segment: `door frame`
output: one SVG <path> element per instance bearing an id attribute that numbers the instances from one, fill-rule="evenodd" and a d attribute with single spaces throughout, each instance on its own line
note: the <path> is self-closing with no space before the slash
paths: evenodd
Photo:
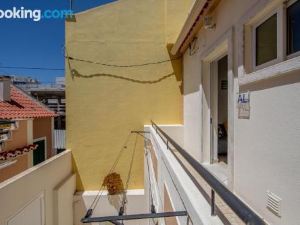
<path id="1" fill-rule="evenodd" d="M 44 141 L 45 145 L 45 151 L 44 149 L 45 153 L 45 160 L 49 159 L 48 158 L 47 153 L 48 152 L 47 149 L 47 138 L 45 135 L 44 137 L 40 137 L 40 138 L 33 139 L 33 143 L 40 141 Z"/>
<path id="2" fill-rule="evenodd" d="M 217 61 L 223 57 L 227 55 L 229 59 L 228 43 L 226 39 L 220 43 L 215 44 L 216 48 L 213 49 L 205 55 L 203 62 L 203 69 L 202 84 L 207 86 L 203 88 L 204 92 L 201 97 L 207 96 L 207 108 L 204 109 L 204 106 L 202 105 L 202 148 L 205 155 L 203 158 L 205 163 L 214 164 L 214 148 L 216 145 L 212 143 L 214 142 L 213 138 L 213 126 L 212 122 L 215 122 L 216 120 L 213 116 L 212 103 L 213 103 L 212 99 L 217 97 L 217 93 L 212 96 L 213 78 L 218 74 L 217 67 Z M 202 103 L 205 101 L 202 98 Z M 217 127 L 217 124 L 214 125 Z M 229 64 L 228 69 L 229 71 Z M 228 78 L 229 80 L 229 75 Z"/>
<path id="3" fill-rule="evenodd" d="M 218 63 L 222 58 L 227 56 L 228 58 L 228 52 L 227 50 L 224 54 L 220 53 L 218 57 L 213 60 L 210 64 L 210 75 L 209 73 L 210 79 L 210 119 L 211 117 L 210 126 L 210 142 L 211 140 L 210 149 L 210 164 L 218 163 L 219 158 L 218 157 L 218 123 L 219 125 L 218 117 L 218 113 L 219 105 L 218 107 L 219 99 L 219 87 L 218 89 L 219 82 Z M 229 79 L 229 73 L 227 70 L 227 79 Z M 229 102 L 229 97 L 227 94 L 227 102 Z M 229 115 L 227 112 L 227 118 L 229 121 Z"/>
<path id="4" fill-rule="evenodd" d="M 206 48 L 202 50 L 199 54 L 202 65 L 202 84 L 207 83 L 211 79 L 209 78 L 211 71 L 210 64 L 217 59 L 225 55 L 228 55 L 228 152 L 227 150 L 228 158 L 227 168 L 228 170 L 228 188 L 233 190 L 234 178 L 234 151 L 235 147 L 234 142 L 235 137 L 234 120 L 236 112 L 235 107 L 236 109 L 236 96 L 235 94 L 238 88 L 237 83 L 238 82 L 235 76 L 238 73 L 235 70 L 234 64 L 236 56 L 235 57 L 234 42 L 234 27 L 231 27 L 221 36 Z M 210 102 L 208 108 L 204 108 L 205 96 L 209 93 L 205 93 L 205 89 L 210 88 L 210 83 L 208 88 L 202 87 L 202 134 L 201 138 L 202 142 L 202 162 L 210 163 L 211 146 L 210 133 L 210 121 L 208 121 L 208 115 L 211 115 Z M 206 79 L 206 82 L 203 80 Z M 207 98 L 210 99 L 210 96 Z"/>

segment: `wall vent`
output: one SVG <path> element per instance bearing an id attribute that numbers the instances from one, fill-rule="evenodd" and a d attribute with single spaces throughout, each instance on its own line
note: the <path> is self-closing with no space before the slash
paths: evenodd
<path id="1" fill-rule="evenodd" d="M 267 191 L 267 208 L 274 214 L 279 217 L 281 216 L 281 203 L 282 199 L 270 191 Z"/>
<path id="2" fill-rule="evenodd" d="M 226 80 L 221 80 L 221 90 L 228 90 L 228 81 Z"/>

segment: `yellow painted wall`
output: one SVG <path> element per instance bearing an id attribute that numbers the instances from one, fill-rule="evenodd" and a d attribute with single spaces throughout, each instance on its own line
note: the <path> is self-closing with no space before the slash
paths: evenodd
<path id="1" fill-rule="evenodd" d="M 130 130 L 143 130 L 143 124 L 149 124 L 151 119 L 158 123 L 169 124 L 182 124 L 181 65 L 181 60 L 154 65 L 130 68 L 119 68 L 109 67 L 70 60 L 66 60 L 67 142 L 67 147 L 72 150 L 74 167 L 77 173 L 77 190 L 94 190 L 99 189 L 104 177 L 108 172 L 125 140 Z M 120 0 L 113 3 L 102 6 L 76 15 L 76 22 L 66 22 L 66 48 L 69 56 L 77 58 L 112 64 L 126 65 L 160 61 L 170 59 L 168 50 L 170 43 L 175 41 L 191 6 L 192 0 Z M 131 182 L 129 188 L 143 188 L 143 176 L 144 172 L 143 159 L 143 139 L 139 137 Z M 115 172 L 121 173 L 123 181 L 125 181 L 135 137 L 133 136 Z M 121 76 L 132 80 L 122 79 L 111 76 L 98 76 L 90 78 L 74 77 L 70 74 L 70 69 L 74 69 L 83 76 L 103 73 Z M 169 74 L 173 74 L 157 83 L 146 83 L 142 81 L 156 81 Z"/>

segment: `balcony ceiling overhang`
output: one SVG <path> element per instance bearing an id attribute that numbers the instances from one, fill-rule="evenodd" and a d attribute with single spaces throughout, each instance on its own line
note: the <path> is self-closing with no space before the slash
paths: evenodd
<path id="1" fill-rule="evenodd" d="M 196 0 L 191 10 L 177 39 L 172 49 L 171 48 L 171 52 L 173 55 L 182 54 L 187 49 L 190 43 L 203 25 L 203 21 L 204 17 L 213 11 L 221 0 Z"/>

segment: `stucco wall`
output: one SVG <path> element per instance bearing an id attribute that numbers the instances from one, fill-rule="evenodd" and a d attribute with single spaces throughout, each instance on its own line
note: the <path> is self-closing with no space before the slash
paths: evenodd
<path id="1" fill-rule="evenodd" d="M 57 221 L 54 210 L 59 206 L 55 204 L 54 193 L 55 187 L 61 187 L 67 178 L 72 175 L 72 169 L 71 152 L 67 151 L 31 168 L 8 180 L 1 183 L 0 186 L 0 206 L 1 210 L 0 215 L 0 225 L 6 225 L 8 220 L 13 222 L 13 218 L 18 215 L 19 219 L 26 218 L 26 221 L 16 221 L 10 224 L 20 225 L 27 224 L 41 224 L 41 221 L 48 225 L 57 225 L 56 221 Z M 41 203 L 38 208 L 40 208 L 40 214 L 37 215 L 38 211 L 32 210 L 26 211 L 26 213 L 22 215 L 22 211 L 33 202 L 36 198 L 41 198 Z M 67 216 L 72 209 L 72 205 L 69 205 L 63 209 Z M 71 194 L 75 191 L 69 186 L 68 190 L 63 193 Z M 39 221 L 34 219 L 39 218 Z M 66 225 L 73 225 L 71 224 L 63 224 Z"/>
<path id="2" fill-rule="evenodd" d="M 300 118 L 299 114 L 300 98 L 300 84 L 299 71 L 284 78 L 270 80 L 254 85 L 248 86 L 247 89 L 251 90 L 251 116 L 250 120 L 239 120 L 237 124 L 237 129 L 238 137 L 236 141 L 235 168 L 235 189 L 242 197 L 266 217 L 273 224 L 287 224 L 296 225 L 300 221 L 300 217 L 297 210 L 300 206 L 300 197 L 299 193 L 300 187 L 300 154 L 299 150 L 300 140 Z M 282 199 L 281 213 L 282 217 L 280 218 L 271 214 L 266 208 L 267 196 L 267 191 L 271 191 Z"/>
<path id="3" fill-rule="evenodd" d="M 77 190 L 97 190 L 101 182 L 113 163 L 126 138 L 131 130 L 142 130 L 144 124 L 149 124 L 152 118 L 156 123 L 171 124 L 182 124 L 181 67 L 180 60 L 141 67 L 123 68 L 109 67 L 70 60 L 66 62 L 66 90 L 67 112 L 67 147 L 72 149 L 74 158 L 74 166 L 77 173 Z M 175 39 L 187 15 L 191 1 L 178 1 L 146 0 L 142 3 L 137 0 L 121 0 L 76 15 L 76 22 L 66 22 L 66 48 L 69 56 L 103 63 L 123 65 L 141 64 L 169 59 L 168 44 Z M 139 137 L 130 188 L 138 189 L 143 187 L 143 140 Z M 125 181 L 128 170 L 131 153 L 124 154 L 117 170 Z M 103 73 L 121 76 L 126 79 L 121 79 L 111 76 L 96 76 L 92 78 L 71 77 L 70 69 L 76 69 L 81 75 L 89 75 Z M 133 140 L 128 144 L 128 152 L 133 148 Z M 168 74 L 173 74 L 166 78 L 159 80 Z M 158 81 L 153 83 L 143 81 Z"/>
<path id="4" fill-rule="evenodd" d="M 184 56 L 184 90 L 184 146 L 194 158 L 201 161 L 201 146 L 202 124 L 202 110 L 201 106 L 202 100 L 202 88 L 201 81 L 202 83 L 201 72 L 201 62 L 199 58 L 190 56 L 187 50 Z"/>
<path id="5" fill-rule="evenodd" d="M 37 139 L 39 138 L 46 137 L 47 149 L 47 158 L 49 158 L 51 157 L 53 153 L 52 137 L 52 119 L 50 118 L 37 118 L 33 120 L 33 139 Z"/>
<path id="6" fill-rule="evenodd" d="M 5 142 L 5 146 L 4 150 L 6 151 L 10 150 L 14 150 L 14 149 L 23 147 L 27 145 L 27 120 L 20 120 L 19 122 L 18 120 L 19 126 L 16 130 L 13 130 L 11 139 Z"/>
<path id="7" fill-rule="evenodd" d="M 201 135 L 204 131 L 201 116 L 209 115 L 209 105 L 206 100 L 210 97 L 205 91 L 209 84 L 204 83 L 207 69 L 201 67 L 206 57 L 224 40 L 229 40 L 228 52 L 232 55 L 228 62 L 234 66 L 229 70 L 229 76 L 233 73 L 234 77 L 229 83 L 229 89 L 231 86 L 234 97 L 228 106 L 233 116 L 233 126 L 234 132 L 231 156 L 235 159 L 229 165 L 233 175 L 232 188 L 241 198 L 271 224 L 282 225 L 289 224 L 293 225 L 299 222 L 299 215 L 295 210 L 300 207 L 300 197 L 299 193 L 300 185 L 299 160 L 300 154 L 298 150 L 300 145 L 299 130 L 300 126 L 299 107 L 300 85 L 299 70 L 293 73 L 284 74 L 279 77 L 256 82 L 251 85 L 238 86 L 238 71 L 242 71 L 243 64 L 239 63 L 243 61 L 242 49 L 243 43 L 242 29 L 240 25 L 244 18 L 248 16 L 250 10 L 262 9 L 261 5 L 270 1 L 248 1 L 223 0 L 215 11 L 216 29 L 211 31 L 202 29 L 198 32 L 199 42 L 199 51 L 191 57 L 188 50 L 184 54 L 184 134 L 185 146 L 195 157 L 202 156 L 204 161 L 210 159 L 204 154 L 209 151 L 205 143 L 195 139 L 194 135 Z M 240 91 L 250 91 L 250 101 L 251 113 L 249 121 L 238 119 L 236 106 L 237 94 Z M 268 190 L 282 198 L 281 207 L 281 217 L 277 217 L 266 208 Z M 233 39 L 227 39 L 228 32 L 232 34 Z M 209 123 L 209 116 L 203 121 Z M 198 103 L 202 101 L 203 105 L 199 107 Z M 233 47 L 233 56 L 230 48 Z M 187 91 L 194 87 L 192 92 Z"/>
<path id="8" fill-rule="evenodd" d="M 12 177 L 20 173 L 28 168 L 28 157 L 26 153 L 26 155 L 18 157 L 19 158 L 15 159 L 16 161 L 16 162 L 12 164 L 7 166 L 8 167 L 2 168 L 0 170 L 0 182 L 2 182 L 7 179 Z"/>

